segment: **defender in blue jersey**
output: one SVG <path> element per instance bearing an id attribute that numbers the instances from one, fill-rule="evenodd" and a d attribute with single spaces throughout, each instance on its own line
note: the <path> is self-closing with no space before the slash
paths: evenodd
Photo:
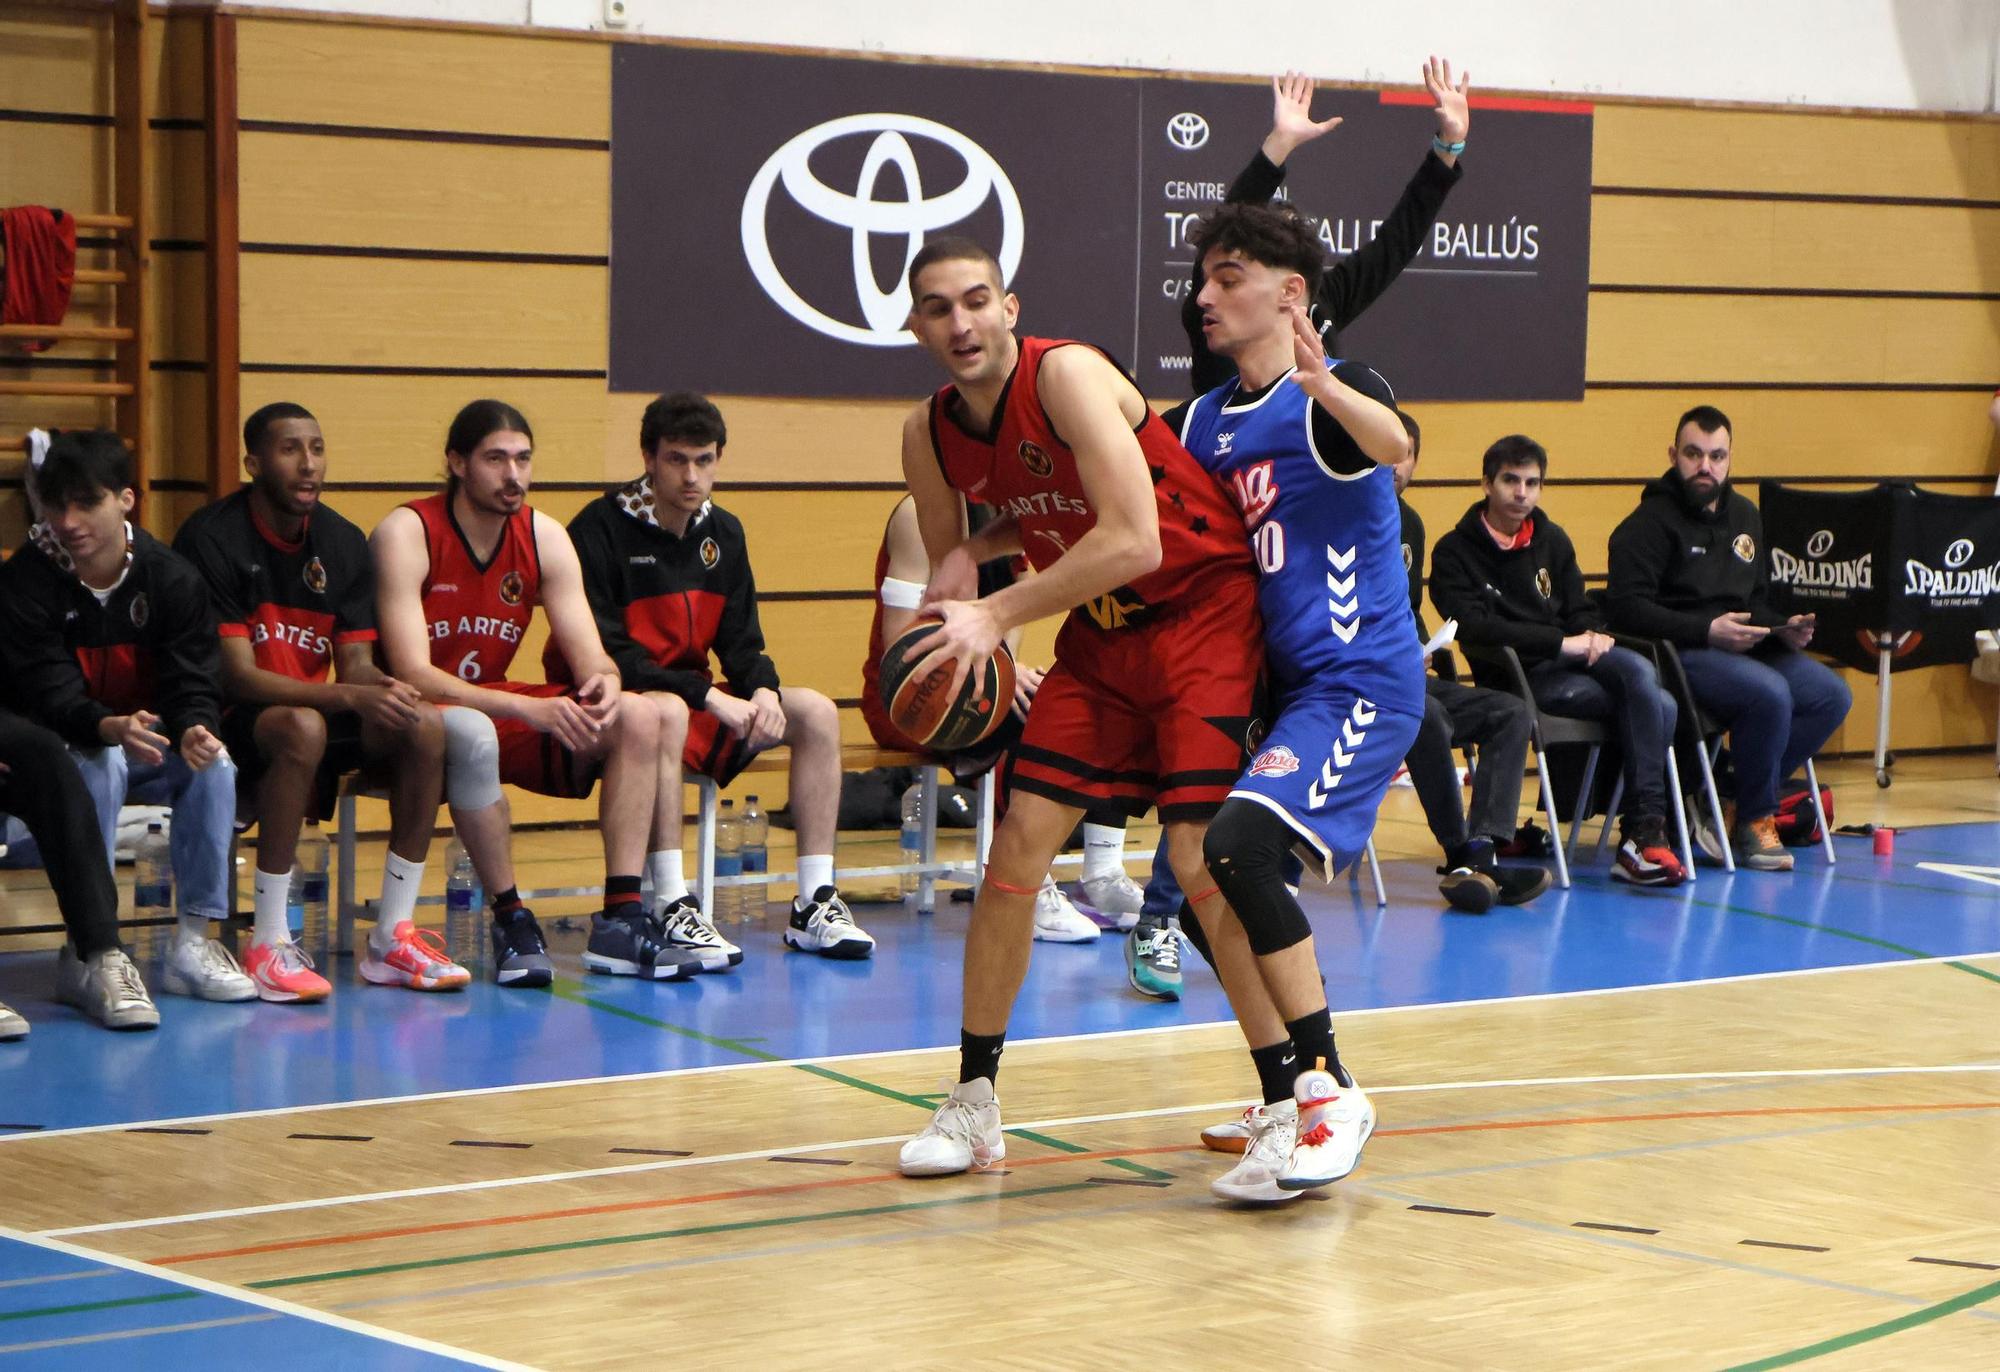
<path id="1" fill-rule="evenodd" d="M 1208 219 L 1196 244 L 1206 282 L 1197 298 L 1209 347 L 1235 362 L 1239 377 L 1170 416 L 1189 451 L 1235 495 L 1257 555 L 1276 722 L 1209 829 L 1204 856 L 1228 907 L 1191 895 L 1205 954 L 1215 966 L 1250 1044 L 1266 1102 L 1246 1116 L 1244 1160 L 1213 1185 L 1217 1194 L 1234 1200 L 1280 1201 L 1352 1171 L 1376 1119 L 1372 1106 L 1339 1061 L 1309 925 L 1284 879 L 1287 855 L 1295 849 L 1329 879 L 1363 852 L 1383 794 L 1417 732 L 1424 703 L 1423 675 L 1400 550 L 1400 518 L 1390 466 L 1405 454 L 1406 439 L 1388 383 L 1365 365 L 1329 362 L 1306 312 L 1324 261 L 1311 227 L 1288 209 L 1229 204 Z"/>

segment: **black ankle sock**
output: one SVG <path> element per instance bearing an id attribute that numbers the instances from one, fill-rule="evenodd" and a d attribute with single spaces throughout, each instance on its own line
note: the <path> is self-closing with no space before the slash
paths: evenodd
<path id="1" fill-rule="evenodd" d="M 496 917 L 507 918 L 524 907 L 517 886 L 511 886 L 506 890 L 493 896 L 490 903 L 492 910 Z"/>
<path id="2" fill-rule="evenodd" d="M 1344 1088 L 1354 1084 L 1340 1063 L 1335 1047 L 1329 1008 L 1287 1023 L 1287 1029 L 1298 1052 L 1299 1070 L 1308 1070 L 1317 1065 L 1317 1060 L 1323 1060 L 1326 1068 Z"/>
<path id="3" fill-rule="evenodd" d="M 991 1082 L 997 1081 L 998 1061 L 1004 1047 L 1005 1035 L 978 1035 L 962 1029 L 961 1036 L 961 1069 L 958 1080 L 962 1083 L 984 1078 Z"/>
<path id="4" fill-rule="evenodd" d="M 638 909 L 641 904 L 641 878 L 637 876 L 607 876 L 605 883 L 605 908 L 607 912 L 629 913 Z"/>
<path id="5" fill-rule="evenodd" d="M 1252 1049 L 1250 1053 L 1258 1075 L 1265 1105 L 1293 1098 L 1296 1075 L 1299 1069 L 1298 1053 L 1288 1037 L 1276 1044 Z"/>

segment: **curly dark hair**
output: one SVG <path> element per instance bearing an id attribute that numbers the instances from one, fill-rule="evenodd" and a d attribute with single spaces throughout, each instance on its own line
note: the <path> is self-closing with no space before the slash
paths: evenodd
<path id="1" fill-rule="evenodd" d="M 1325 255 L 1316 233 L 1303 216 L 1289 206 L 1227 203 L 1204 218 L 1193 245 L 1198 262 L 1214 249 L 1238 253 L 1253 262 L 1298 274 L 1305 279 L 1308 300 L 1316 294 L 1325 266 Z"/>

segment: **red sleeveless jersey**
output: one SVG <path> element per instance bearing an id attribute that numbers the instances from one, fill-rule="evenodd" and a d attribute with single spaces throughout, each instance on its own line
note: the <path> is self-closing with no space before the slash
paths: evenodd
<path id="1" fill-rule="evenodd" d="M 947 481 L 963 494 L 1017 520 L 1026 557 L 1038 571 L 1053 563 L 1096 524 L 1071 449 L 1056 432 L 1038 396 L 1041 360 L 1054 348 L 1080 345 L 1067 340 L 1020 338 L 1019 360 L 996 409 L 990 432 L 974 435 L 957 419 L 957 388 L 945 385 L 931 398 L 930 427 L 933 445 Z M 1083 607 L 1100 628 L 1110 630 L 1144 618 L 1146 610 L 1171 603 L 1216 571 L 1251 572 L 1253 561 L 1241 515 L 1218 483 L 1183 448 L 1169 427 L 1151 410 L 1135 432 L 1150 473 L 1158 505 L 1163 560 L 1155 570 Z"/>
<path id="2" fill-rule="evenodd" d="M 432 664 L 468 682 L 501 682 L 522 641 L 539 598 L 540 567 L 531 507 L 525 506 L 506 521 L 500 542 L 486 563 L 479 563 L 451 511 L 449 491 L 408 503 L 424 524 L 430 566 L 421 590 Z"/>

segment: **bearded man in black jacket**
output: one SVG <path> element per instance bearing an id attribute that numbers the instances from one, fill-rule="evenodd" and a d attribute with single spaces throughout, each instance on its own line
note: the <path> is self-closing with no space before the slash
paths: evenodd
<path id="1" fill-rule="evenodd" d="M 1721 410 L 1703 404 L 1686 412 L 1677 423 L 1668 472 L 1646 486 L 1639 507 L 1620 524 L 1610 539 L 1608 610 L 1612 626 L 1623 632 L 1672 642 L 1680 651 L 1696 702 L 1729 730 L 1736 781 L 1736 813 L 1726 840 L 1697 827 L 1697 841 L 1719 861 L 1721 840 L 1733 843 L 1738 863 L 1754 870 L 1791 870 L 1794 860 L 1775 834 L 1779 786 L 1833 735 L 1852 704 L 1851 691 L 1834 671 L 1804 654 L 1814 632 L 1814 616 L 1777 614 L 1769 602 L 1770 568 L 1758 510 L 1729 484 L 1733 427 Z"/>

